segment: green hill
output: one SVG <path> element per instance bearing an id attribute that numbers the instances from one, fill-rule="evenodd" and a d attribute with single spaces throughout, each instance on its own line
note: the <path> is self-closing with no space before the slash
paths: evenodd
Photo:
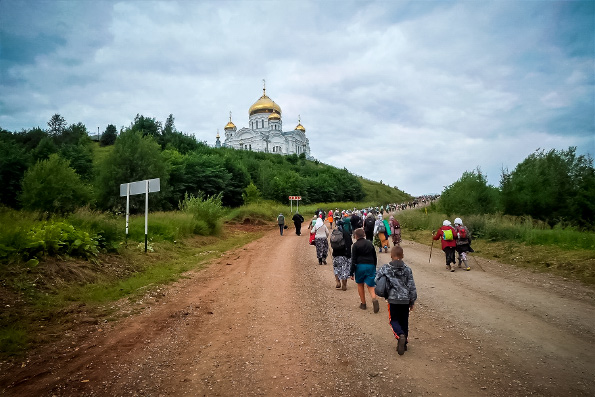
<path id="1" fill-rule="evenodd" d="M 207 195 L 223 194 L 223 203 L 233 207 L 243 203 L 241 196 L 250 183 L 255 187 L 259 198 L 285 203 L 290 195 L 301 195 L 303 204 L 337 202 L 356 202 L 377 205 L 407 201 L 411 196 L 398 189 L 354 175 L 345 169 L 341 169 L 316 161 L 307 160 L 304 156 L 291 155 L 285 156 L 276 154 L 236 150 L 227 148 L 212 148 L 198 142 L 195 149 L 183 154 L 171 148 L 161 153 L 166 160 L 170 172 L 168 184 L 174 196 L 179 199 L 187 192 L 193 194 L 203 193 Z M 94 150 L 94 163 L 96 167 L 101 167 L 109 157 L 115 146 L 101 147 L 95 143 Z M 196 170 L 197 161 L 201 170 Z"/>

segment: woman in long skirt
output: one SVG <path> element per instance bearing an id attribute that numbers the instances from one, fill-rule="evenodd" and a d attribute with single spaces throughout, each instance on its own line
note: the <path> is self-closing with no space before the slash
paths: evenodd
<path id="1" fill-rule="evenodd" d="M 324 264 L 325 265 L 327 264 L 326 259 L 328 255 L 328 250 L 329 246 L 328 241 L 329 233 L 328 229 L 324 223 L 323 219 L 318 218 L 314 227 L 316 252 L 319 264 L 320 265 Z"/>
<path id="2" fill-rule="evenodd" d="M 341 289 L 345 291 L 347 288 L 347 280 L 350 276 L 351 258 L 351 251 L 352 241 L 351 234 L 344 229 L 344 220 L 337 220 L 336 227 L 343 231 L 344 246 L 337 248 L 333 248 L 332 252 L 333 260 L 333 267 L 336 283 L 336 289 Z"/>
<path id="3" fill-rule="evenodd" d="M 389 219 L 389 222 L 392 234 L 392 240 L 394 245 L 400 245 L 401 241 L 402 241 L 401 234 L 401 229 L 399 221 L 394 218 L 395 217 L 391 215 Z"/>

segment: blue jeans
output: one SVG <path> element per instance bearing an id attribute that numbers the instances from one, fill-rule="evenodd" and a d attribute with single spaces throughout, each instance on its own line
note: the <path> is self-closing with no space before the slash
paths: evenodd
<path id="1" fill-rule="evenodd" d="M 280 234 L 282 237 L 283 233 L 284 226 L 283 224 L 279 224 L 280 230 Z"/>

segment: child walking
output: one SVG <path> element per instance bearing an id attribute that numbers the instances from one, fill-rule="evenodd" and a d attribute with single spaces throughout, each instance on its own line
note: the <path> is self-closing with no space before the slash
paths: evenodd
<path id="1" fill-rule="evenodd" d="M 413 310 L 414 304 L 417 298 L 417 293 L 411 269 L 402 261 L 404 256 L 402 247 L 398 246 L 394 246 L 391 250 L 391 262 L 382 266 L 377 272 L 375 280 L 376 284 L 375 291 L 377 295 L 383 297 L 388 301 L 389 320 L 393 333 L 398 341 L 397 348 L 398 355 L 403 355 L 407 348 L 407 341 L 409 325 L 409 313 Z"/>

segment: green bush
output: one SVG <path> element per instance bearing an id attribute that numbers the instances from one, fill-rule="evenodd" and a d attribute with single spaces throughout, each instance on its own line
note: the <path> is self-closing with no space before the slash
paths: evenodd
<path id="1" fill-rule="evenodd" d="M 104 249 L 110 252 L 117 251 L 125 236 L 125 221 L 112 214 L 93 211 L 86 208 L 81 208 L 72 214 L 67 218 L 68 222 L 78 229 L 87 231 L 96 237 L 99 249 Z"/>
<path id="2" fill-rule="evenodd" d="M 457 213 L 462 215 L 496 213 L 499 197 L 499 190 L 496 188 L 487 184 L 487 180 L 478 167 L 475 171 L 469 172 L 464 172 L 461 178 L 449 186 L 442 192 L 439 203 L 442 210 L 448 215 Z"/>
<path id="3" fill-rule="evenodd" d="M 44 255 L 65 255 L 81 257 L 89 259 L 95 258 L 98 252 L 100 237 L 93 233 L 84 230 L 85 226 L 75 227 L 68 221 L 41 221 L 34 219 L 36 214 L 0 208 L 0 248 L 0 262 L 7 263 L 13 263 L 21 261 L 30 261 L 29 264 L 35 265 Z"/>
<path id="4" fill-rule="evenodd" d="M 196 229 L 203 230 L 196 224 L 201 223 L 195 220 L 191 214 L 180 211 L 171 211 L 167 212 L 154 212 L 149 214 L 148 219 L 148 238 L 152 241 L 176 241 L 188 236 L 195 234 L 200 234 L 195 232 Z M 129 234 L 129 238 L 134 241 L 144 241 L 144 224 L 145 220 L 144 215 L 139 215 L 130 217 Z M 124 218 L 122 219 L 121 226 L 123 231 L 125 226 Z"/>
<path id="5" fill-rule="evenodd" d="M 285 212 L 289 215 L 289 210 L 287 207 L 272 201 L 265 200 L 257 203 L 252 203 L 233 209 L 227 214 L 226 219 L 233 222 L 259 224 L 265 224 L 273 221 L 281 213 Z"/>
<path id="6" fill-rule="evenodd" d="M 501 180 L 501 192 L 503 209 L 506 214 L 519 216 L 528 215 L 547 222 L 551 226 L 561 223 L 572 224 L 592 231 L 595 224 L 595 170 L 591 156 L 576 155 L 576 147 L 571 147 L 567 150 L 537 151 L 518 164 L 512 172 L 503 172 Z"/>
<path id="7" fill-rule="evenodd" d="M 80 178 L 73 169 L 69 167 L 68 161 L 60 157 L 56 154 L 52 154 L 48 160 L 42 160 L 28 170 L 23 178 L 21 200 L 24 208 L 30 210 L 47 212 L 51 214 L 63 214 L 72 212 L 77 208 L 86 205 L 91 198 L 91 192 L 88 186 L 83 183 Z"/>
<path id="8" fill-rule="evenodd" d="M 222 219 L 225 213 L 225 212 L 222 206 L 222 195 L 209 196 L 205 198 L 203 194 L 199 192 L 199 196 L 195 196 L 186 194 L 184 199 L 179 205 L 180 209 L 184 212 L 192 215 L 195 221 L 200 222 L 195 224 L 195 234 L 206 235 L 214 235 L 220 233 L 222 226 Z M 208 230 L 204 230 L 202 223 L 206 224 Z"/>
<path id="9" fill-rule="evenodd" d="M 50 221 L 34 227 L 27 234 L 27 243 L 24 250 L 25 259 L 31 258 L 38 259 L 46 255 L 65 255 L 82 257 L 89 259 L 96 257 L 98 253 L 98 243 L 88 232 L 77 230 L 71 225 L 67 223 Z"/>

